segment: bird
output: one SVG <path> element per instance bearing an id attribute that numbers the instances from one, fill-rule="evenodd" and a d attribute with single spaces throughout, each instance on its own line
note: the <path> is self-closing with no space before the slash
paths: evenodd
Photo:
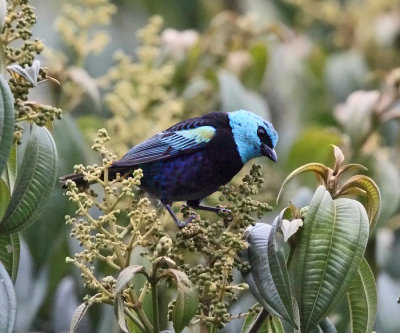
<path id="1" fill-rule="evenodd" d="M 171 208 L 173 202 L 180 201 L 186 201 L 187 205 L 194 209 L 220 213 L 222 208 L 203 205 L 201 201 L 227 183 L 238 173 L 247 162 L 254 158 L 264 156 L 275 162 L 277 161 L 277 154 L 275 149 L 278 139 L 278 134 L 272 123 L 249 111 L 243 110 L 228 112 L 216 111 L 197 117 L 184 120 L 138 144 L 132 148 L 119 160 L 113 162 L 108 171 L 109 179 L 115 179 L 117 173 L 124 175 L 132 172 L 136 169 L 141 168 L 143 172 L 140 188 L 155 198 L 159 199 L 174 221 L 179 228 L 186 226 L 193 218 L 181 222 Z M 78 186 L 88 184 L 82 174 L 69 174 L 59 179 L 65 185 L 68 179 L 73 180 Z"/>

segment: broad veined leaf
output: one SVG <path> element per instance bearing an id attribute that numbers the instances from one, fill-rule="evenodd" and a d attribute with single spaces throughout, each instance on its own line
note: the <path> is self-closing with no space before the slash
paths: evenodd
<path id="1" fill-rule="evenodd" d="M 95 301 L 95 297 L 91 297 L 87 302 L 83 303 L 80 305 L 78 307 L 74 312 L 71 320 L 69 332 L 71 333 L 75 333 L 77 330 L 80 322 L 81 322 L 87 311 L 94 302 Z"/>
<path id="2" fill-rule="evenodd" d="M 254 312 L 249 313 L 246 317 L 243 323 L 243 324 L 242 328 L 241 333 L 247 333 L 250 328 L 251 328 L 252 324 L 256 318 L 257 316 L 258 315 Z"/>
<path id="3" fill-rule="evenodd" d="M 276 315 L 279 316 L 279 315 L 266 301 L 260 294 L 257 285 L 251 272 L 250 270 L 249 272 L 243 273 L 242 271 L 242 276 L 244 280 L 248 285 L 251 293 L 256 299 L 260 305 L 271 313 Z M 247 251 L 241 251 L 240 256 L 241 260 L 244 261 L 248 262 L 248 255 Z"/>
<path id="4" fill-rule="evenodd" d="M 120 327 L 124 332 L 129 333 L 125 317 L 124 306 L 124 302 L 122 298 L 122 292 L 132 280 L 137 273 L 145 274 L 144 267 L 139 265 L 132 265 L 123 269 L 120 273 L 117 279 L 116 284 L 115 293 L 116 291 L 114 302 L 114 310 L 117 321 Z"/>
<path id="5" fill-rule="evenodd" d="M 117 319 L 118 324 L 121 330 L 126 333 L 129 333 L 125 317 L 124 306 L 124 302 L 121 294 L 117 294 L 114 301 L 114 312 Z"/>
<path id="6" fill-rule="evenodd" d="M 374 327 L 377 308 L 377 296 L 375 280 L 372 272 L 366 260 L 364 258 L 359 268 L 357 274 L 350 285 L 347 295 L 348 299 L 351 316 L 351 333 L 371 333 Z"/>
<path id="7" fill-rule="evenodd" d="M 341 301 L 354 277 L 363 257 L 368 238 L 369 223 L 367 214 L 364 207 L 357 201 L 345 198 L 333 199 L 324 186 L 319 186 L 315 193 L 305 219 L 302 231 L 299 236 L 299 244 L 294 262 L 294 285 L 301 318 L 301 332 L 307 332 L 312 329 Z"/>
<path id="8" fill-rule="evenodd" d="M 144 267 L 139 265 L 132 265 L 123 269 L 120 273 L 117 279 L 115 292 L 117 293 L 121 293 L 126 287 L 129 282 L 133 279 L 136 274 L 140 273 L 144 274 Z"/>
<path id="9" fill-rule="evenodd" d="M 272 225 L 271 231 L 269 235 L 268 244 L 268 253 L 269 267 L 271 274 L 273 280 L 283 305 L 289 318 L 289 322 L 291 322 L 296 327 L 297 325 L 294 319 L 293 300 L 289 276 L 286 265 L 286 260 L 282 251 L 278 249 L 276 238 L 276 234 L 278 230 L 281 226 L 283 217 L 285 210 L 283 210 L 279 216 L 275 220 Z"/>
<path id="10" fill-rule="evenodd" d="M 15 324 L 16 316 L 16 311 L 17 307 L 16 298 L 14 287 L 12 282 L 5 268 L 0 261 L 0 332 L 5 333 L 13 333 Z"/>
<path id="11" fill-rule="evenodd" d="M 15 282 L 17 275 L 19 261 L 20 255 L 20 245 L 18 232 L 13 234 L 6 234 L 0 235 L 0 261 L 6 269 L 13 282 Z"/>
<path id="12" fill-rule="evenodd" d="M 196 313 L 199 301 L 197 291 L 189 279 L 186 274 L 180 271 L 171 268 L 166 270 L 164 274 L 171 276 L 175 279 L 177 286 L 177 295 L 172 313 L 172 320 L 175 332 L 179 333 L 185 328 Z"/>
<path id="13" fill-rule="evenodd" d="M 1 175 L 9 157 L 13 140 L 14 126 L 15 119 L 14 106 L 14 101 L 13 96 L 6 80 L 0 74 L 0 175 Z"/>
<path id="14" fill-rule="evenodd" d="M 280 320 L 277 316 L 269 315 L 268 315 L 266 319 L 264 321 L 261 326 L 257 331 L 257 333 L 285 333 L 282 324 Z M 252 314 L 247 316 L 244 322 L 241 333 L 248 333 L 257 317 L 255 314 Z"/>
<path id="15" fill-rule="evenodd" d="M 1 176 L 1 177 L 7 185 L 10 192 L 11 194 L 14 188 L 17 175 L 17 143 L 13 143 L 6 166 Z"/>
<path id="16" fill-rule="evenodd" d="M 1 219 L 5 212 L 7 208 L 11 197 L 9 188 L 8 187 L 2 178 L 0 178 L 0 219 Z"/>
<path id="17" fill-rule="evenodd" d="M 318 326 L 323 333 L 338 333 L 335 326 L 333 324 L 328 318 L 325 318 Z"/>
<path id="18" fill-rule="evenodd" d="M 252 293 L 262 306 L 272 313 L 286 319 L 296 327 L 294 319 L 290 284 L 284 256 L 281 252 L 277 250 L 275 239 L 277 229 L 283 215 L 276 218 L 272 227 L 270 225 L 259 223 L 254 226 L 249 228 L 246 232 L 246 236 L 249 247 L 243 257 L 244 260 L 248 259 L 249 264 L 251 268 L 251 272 L 245 275 L 244 278 Z"/>
<path id="19" fill-rule="evenodd" d="M 338 333 L 335 326 L 333 324 L 328 318 L 326 318 L 321 322 L 320 322 L 318 326 L 315 327 L 308 332 L 306 333 Z"/>
<path id="20" fill-rule="evenodd" d="M 53 189 L 56 181 L 57 169 L 57 150 L 53 138 L 46 128 L 33 125 L 33 129 L 19 170 L 14 189 L 9 205 L 0 223 L 0 233 L 13 233 L 21 230 L 27 227 L 35 221 L 40 216 Z"/>
<path id="21" fill-rule="evenodd" d="M 285 333 L 284 329 L 282 325 L 281 321 L 278 317 L 269 315 L 266 321 L 267 326 L 265 332 L 268 333 Z"/>
<path id="22" fill-rule="evenodd" d="M 253 275 L 252 269 L 247 272 L 242 272 L 242 276 L 245 282 L 249 285 L 249 289 L 252 295 L 254 296 L 261 306 L 271 313 L 275 315 L 280 316 L 280 315 L 269 303 L 261 294 L 259 290 L 256 282 Z M 251 246 L 249 239 L 251 233 L 258 234 L 262 231 L 265 240 L 267 240 L 271 229 L 271 227 L 269 224 L 265 224 L 257 223 L 256 225 L 247 229 L 244 236 L 249 244 L 249 247 Z M 239 252 L 240 260 L 250 263 L 249 256 L 249 249 L 244 250 Z M 267 245 L 264 250 L 266 252 Z"/>

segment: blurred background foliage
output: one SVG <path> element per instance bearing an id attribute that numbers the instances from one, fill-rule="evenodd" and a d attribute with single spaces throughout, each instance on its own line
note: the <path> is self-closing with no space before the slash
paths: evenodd
<path id="1" fill-rule="evenodd" d="M 31 0 L 36 9 L 37 22 L 33 29 L 33 36 L 43 41 L 45 48 L 39 60 L 62 85 L 43 85 L 31 91 L 31 100 L 40 99 L 63 110 L 63 119 L 55 122 L 54 134 L 59 154 L 59 175 L 70 173 L 74 165 L 92 163 L 94 158 L 89 148 L 98 128 L 106 127 L 112 139 L 113 149 L 120 157 L 131 146 L 182 119 L 199 115 L 215 110 L 228 111 L 245 108 L 271 120 L 281 136 L 277 147 L 279 162 L 273 165 L 262 160 L 265 184 L 259 198 L 273 204 L 283 179 L 292 169 L 309 162 L 331 163 L 331 144 L 341 146 L 348 163 L 361 163 L 369 168 L 368 174 L 379 184 L 382 196 L 382 209 L 378 227 L 367 249 L 369 260 L 377 277 L 378 295 L 378 314 L 375 331 L 388 333 L 400 331 L 400 305 L 396 302 L 400 292 L 400 141 L 399 132 L 400 102 L 400 3 L 396 0 L 304 0 L 246 0 L 172 0 L 168 1 L 146 0 L 59 0 L 47 1 Z M 65 257 L 75 253 L 79 245 L 71 239 L 63 216 L 73 212 L 61 189 L 55 189 L 43 215 L 32 227 L 24 231 L 19 272 L 16 287 L 19 307 L 16 331 L 64 332 L 68 330 L 72 313 L 80 303 L 83 292 L 77 270 L 65 263 Z M 117 332 L 112 307 L 94 307 L 81 325 L 80 332 Z M 286 195 L 298 206 L 308 204 L 316 184 L 312 178 L 303 178 L 301 182 L 290 186 Z M 346 332 L 348 320 L 340 306 L 332 318 L 340 332 Z M 244 294 L 231 310 L 238 313 L 243 305 L 253 304 L 248 294 Z M 238 331 L 241 325 L 234 322 L 226 328 L 227 333 Z M 217 201 L 218 194 L 209 199 Z"/>

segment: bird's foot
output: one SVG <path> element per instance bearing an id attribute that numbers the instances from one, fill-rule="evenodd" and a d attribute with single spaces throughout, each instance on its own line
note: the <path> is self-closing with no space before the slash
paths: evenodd
<path id="1" fill-rule="evenodd" d="M 231 210 L 230 210 L 226 208 L 217 208 L 218 210 L 217 214 L 225 218 L 232 220 L 233 218 L 233 216 Z"/>
<path id="2" fill-rule="evenodd" d="M 218 215 L 222 217 L 223 219 L 224 225 L 226 228 L 233 219 L 232 211 L 226 208 L 218 208 Z"/>
<path id="3" fill-rule="evenodd" d="M 170 204 L 163 203 L 164 206 L 167 210 L 168 211 L 177 227 L 181 229 L 185 227 L 194 220 L 196 220 L 198 217 L 196 213 L 192 211 L 190 211 L 188 206 L 181 207 L 181 211 L 183 212 L 184 217 L 189 217 L 184 221 L 180 221 L 176 215 L 173 211 L 170 205 Z"/>
<path id="4" fill-rule="evenodd" d="M 198 218 L 197 214 L 193 213 L 191 213 L 189 217 L 184 221 L 180 221 L 177 219 L 176 221 L 174 218 L 174 221 L 178 228 L 181 229 L 185 227 L 190 223 L 197 219 Z"/>

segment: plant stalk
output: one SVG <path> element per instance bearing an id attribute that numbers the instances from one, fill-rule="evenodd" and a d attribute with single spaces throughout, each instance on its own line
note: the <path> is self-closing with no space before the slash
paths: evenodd
<path id="1" fill-rule="evenodd" d="M 152 282 L 151 285 L 152 300 L 153 312 L 153 322 L 154 332 L 157 333 L 160 331 L 159 322 L 158 300 L 158 295 L 157 282 Z"/>
<path id="2" fill-rule="evenodd" d="M 130 297 L 132 301 L 132 302 L 135 306 L 134 309 L 140 320 L 144 326 L 145 328 L 145 332 L 150 333 L 154 332 L 153 327 L 143 310 L 142 305 L 139 301 L 137 296 L 134 290 L 130 290 Z"/>

